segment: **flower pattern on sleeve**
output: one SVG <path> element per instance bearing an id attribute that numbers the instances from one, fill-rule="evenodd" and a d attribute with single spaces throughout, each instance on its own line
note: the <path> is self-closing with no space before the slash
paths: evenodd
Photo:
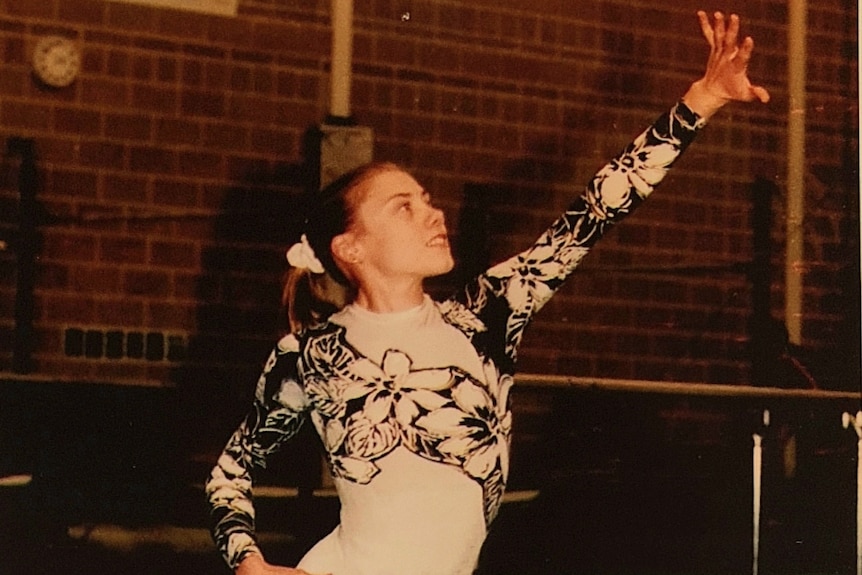
<path id="1" fill-rule="evenodd" d="M 466 288 L 458 299 L 487 324 L 501 323 L 487 318 L 489 312 L 495 315 L 505 314 L 503 348 L 492 346 L 487 352 L 502 366 L 512 365 L 525 328 L 531 319 L 559 288 L 593 246 L 611 226 L 636 209 L 660 182 L 678 157 L 691 142 L 704 122 L 682 103 L 679 103 L 641 134 L 616 157 L 598 171 L 585 190 L 530 248 L 491 268 Z M 506 305 L 489 306 L 494 298 L 503 299 Z"/>
<path id="2" fill-rule="evenodd" d="M 213 536 L 228 565 L 234 569 L 247 554 L 259 552 L 254 536 L 255 515 L 252 500 L 253 475 L 256 469 L 265 468 L 268 457 L 284 442 L 296 434 L 304 421 L 308 406 L 306 395 L 297 382 L 296 365 L 298 342 L 292 335 L 283 338 L 269 356 L 257 384 L 253 408 L 230 438 L 206 484 L 206 493 L 210 503 Z"/>

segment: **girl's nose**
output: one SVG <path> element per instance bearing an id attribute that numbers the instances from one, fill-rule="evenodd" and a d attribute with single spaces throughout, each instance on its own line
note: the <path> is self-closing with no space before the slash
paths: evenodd
<path id="1" fill-rule="evenodd" d="M 445 216 L 444 212 L 440 209 L 435 207 L 430 207 L 430 213 L 429 222 L 431 226 L 440 225 L 445 225 Z"/>

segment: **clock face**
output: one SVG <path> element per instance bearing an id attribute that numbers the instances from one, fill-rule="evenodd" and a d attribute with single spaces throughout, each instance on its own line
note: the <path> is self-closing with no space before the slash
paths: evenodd
<path id="1" fill-rule="evenodd" d="M 77 48 L 72 40 L 58 36 L 48 36 L 40 39 L 36 44 L 33 55 L 33 65 L 35 75 L 48 86 L 57 87 L 64 87 L 70 85 L 74 80 L 80 68 L 80 56 Z"/>

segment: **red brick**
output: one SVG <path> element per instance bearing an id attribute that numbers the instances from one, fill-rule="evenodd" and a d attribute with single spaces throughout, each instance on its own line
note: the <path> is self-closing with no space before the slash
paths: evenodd
<path id="1" fill-rule="evenodd" d="M 76 267 L 72 276 L 69 287 L 75 292 L 79 292 L 101 294 L 118 294 L 121 286 L 121 272 L 115 267 L 91 266 L 85 267 Z"/>
<path id="2" fill-rule="evenodd" d="M 183 91 L 181 98 L 181 109 L 184 114 L 188 116 L 202 116 L 212 118 L 220 118 L 225 116 L 226 108 L 226 99 L 224 95 L 220 93 L 209 91 Z"/>
<path id="3" fill-rule="evenodd" d="M 139 110 L 146 110 L 168 114 L 173 113 L 178 109 L 179 95 L 177 90 L 163 86 L 148 85 L 140 84 L 133 84 L 131 88 L 131 102 L 133 107 Z"/>
<path id="4" fill-rule="evenodd" d="M 417 57 L 417 52 L 416 39 L 408 37 L 381 36 L 377 39 L 375 57 L 377 61 L 389 63 L 393 65 L 413 65 Z M 437 55 L 446 49 L 443 47 L 437 47 Z"/>
<path id="5" fill-rule="evenodd" d="M 54 129 L 60 132 L 73 134 L 93 136 L 101 133 L 101 114 L 95 111 L 77 108 L 57 107 L 54 111 Z"/>
<path id="6" fill-rule="evenodd" d="M 137 34 L 151 32 L 155 32 L 157 29 L 158 11 L 153 8 L 136 4 L 131 4 L 115 2 L 109 2 L 107 8 L 107 24 L 112 28 L 122 30 L 128 30 Z"/>
<path id="7" fill-rule="evenodd" d="M 201 141 L 201 125 L 198 121 L 185 119 L 177 117 L 163 117 L 157 119 L 156 130 L 156 141 L 166 144 L 198 145 Z"/>
<path id="8" fill-rule="evenodd" d="M 35 18 L 42 19 L 51 19 L 54 15 L 54 0 L 7 0 L 4 4 L 5 11 L 9 16 Z"/>
<path id="9" fill-rule="evenodd" d="M 217 178 L 222 176 L 223 172 L 223 156 L 220 154 L 201 151 L 190 151 L 179 153 L 179 172 L 185 176 L 196 176 L 206 178 Z"/>
<path id="10" fill-rule="evenodd" d="M 321 85 L 323 81 L 323 76 L 316 74 L 301 74 L 297 82 L 296 95 L 301 98 L 313 102 L 318 102 L 324 89 Z"/>
<path id="11" fill-rule="evenodd" d="M 23 39 L 18 37 L 12 37 L 4 39 L 3 48 L 3 62 L 10 64 L 28 64 L 27 56 L 28 52 Z"/>
<path id="12" fill-rule="evenodd" d="M 251 67 L 238 65 L 231 68 L 230 88 L 236 92 L 250 91 L 252 87 L 253 70 Z"/>
<path id="13" fill-rule="evenodd" d="M 203 39 L 207 37 L 210 26 L 213 20 L 217 20 L 206 15 L 194 12 L 187 11 L 167 10 L 160 10 L 157 15 L 157 30 L 162 35 L 172 36 L 180 38 L 184 40 Z"/>
<path id="14" fill-rule="evenodd" d="M 94 317 L 94 322 L 111 326 L 138 327 L 143 325 L 145 314 L 145 307 L 143 302 L 138 299 L 129 298 L 119 293 L 112 294 L 114 297 L 107 298 L 103 297 L 97 300 L 95 304 Z"/>
<path id="15" fill-rule="evenodd" d="M 230 71 L 231 66 L 222 61 L 208 61 L 205 67 L 205 87 L 216 92 L 222 92 L 229 81 L 231 76 Z"/>
<path id="16" fill-rule="evenodd" d="M 50 173 L 52 181 L 52 186 L 54 193 L 75 198 L 97 198 L 97 175 L 95 171 L 80 171 L 74 170 L 53 169 Z"/>
<path id="17" fill-rule="evenodd" d="M 114 201 L 124 203 L 130 202 L 137 203 L 147 203 L 148 199 L 148 183 L 146 179 L 139 176 L 114 173 L 109 173 L 104 176 L 101 183 L 101 190 L 100 197 L 108 201 Z"/>
<path id="18" fill-rule="evenodd" d="M 184 86 L 191 87 L 199 87 L 203 85 L 204 79 L 204 66 L 202 61 L 190 59 L 184 59 L 182 62 L 182 81 Z"/>
<path id="19" fill-rule="evenodd" d="M 152 117 L 148 115 L 138 114 L 106 114 L 104 121 L 104 135 L 109 138 L 113 139 L 132 140 L 146 140 L 150 139 L 152 131 Z"/>
<path id="20" fill-rule="evenodd" d="M 299 147 L 297 134 L 291 130 L 279 129 L 261 129 L 251 133 L 251 149 L 256 152 L 270 154 L 280 158 L 286 158 L 294 156 L 298 151 Z"/>
<path id="21" fill-rule="evenodd" d="M 247 129 L 240 126 L 223 123 L 213 123 L 205 126 L 203 137 L 204 144 L 220 150 L 244 150 L 248 143 L 249 137 Z"/>
<path id="22" fill-rule="evenodd" d="M 103 237 L 100 242 L 100 261 L 121 264 L 140 264 L 146 261 L 146 242 L 143 238 L 127 237 Z"/>
<path id="23" fill-rule="evenodd" d="M 149 318 L 148 325 L 153 328 L 158 329 L 190 330 L 195 328 L 197 321 L 197 308 L 195 305 L 186 303 L 157 303 L 149 306 Z"/>
<path id="24" fill-rule="evenodd" d="M 127 225 L 130 234 L 139 235 L 144 235 L 152 237 L 165 237 L 174 234 L 174 221 L 181 218 L 168 215 L 163 216 L 155 215 L 152 217 L 129 218 Z"/>
<path id="25" fill-rule="evenodd" d="M 154 60 L 151 56 L 143 54 L 134 54 L 131 56 L 130 73 L 131 77 L 137 80 L 146 81 L 154 77 L 155 64 Z"/>
<path id="26" fill-rule="evenodd" d="M 93 322 L 95 306 L 93 298 L 89 296 L 78 294 L 41 294 L 36 292 L 34 308 L 37 320 L 42 323 L 67 324 L 88 324 Z"/>
<path id="27" fill-rule="evenodd" d="M 81 71 L 88 75 L 105 73 L 108 59 L 107 53 L 102 47 L 92 46 L 81 53 Z"/>
<path id="28" fill-rule="evenodd" d="M 455 120 L 447 120 L 449 119 L 440 122 L 440 136 L 443 143 L 461 146 L 475 146 L 478 140 L 478 130 L 476 124 Z"/>
<path id="29" fill-rule="evenodd" d="M 8 127 L 42 130 L 48 130 L 51 125 L 52 111 L 51 107 L 43 105 L 11 101 L 3 101 L 0 107 L 0 113 L 2 113 L 2 124 Z"/>
<path id="30" fill-rule="evenodd" d="M 101 0 L 77 0 L 74 2 L 58 2 L 58 17 L 62 21 L 88 25 L 99 25 L 103 23 L 105 17 L 106 3 Z"/>
<path id="31" fill-rule="evenodd" d="M 270 51 L 284 51 L 317 57 L 328 53 L 331 44 L 330 33 L 329 29 L 321 26 L 307 25 L 297 25 L 289 22 L 285 23 L 261 20 L 256 22 L 252 38 L 252 44 L 255 49 Z"/>
<path id="32" fill-rule="evenodd" d="M 257 93 L 262 94 L 272 94 L 276 92 L 278 74 L 269 68 L 263 67 L 257 67 L 253 69 L 252 84 L 252 90 Z M 296 93 L 301 96 L 301 86 L 297 85 Z"/>
<path id="33" fill-rule="evenodd" d="M 76 157 L 76 142 L 72 139 L 43 137 L 45 138 L 40 138 L 39 145 L 39 157 L 41 161 L 63 164 L 73 162 Z"/>
<path id="34" fill-rule="evenodd" d="M 95 262 L 97 250 L 97 242 L 94 236 L 87 234 L 77 234 L 57 232 L 49 232 L 44 235 L 44 241 L 42 250 L 45 258 L 69 262 Z"/>
<path id="35" fill-rule="evenodd" d="M 156 70 L 156 80 L 163 82 L 172 82 L 176 81 L 179 75 L 179 63 L 177 59 L 168 57 L 160 57 L 157 59 Z"/>
<path id="36" fill-rule="evenodd" d="M 123 50 L 111 50 L 107 52 L 106 65 L 106 73 L 110 76 L 121 78 L 124 78 L 130 74 L 131 64 L 130 65 L 131 59 L 129 53 Z"/>
<path id="37" fill-rule="evenodd" d="M 23 70 L 15 70 L 7 67 L 2 75 L 0 75 L 0 95 L 18 97 L 25 95 L 25 89 L 31 81 L 31 75 Z"/>
<path id="38" fill-rule="evenodd" d="M 190 301 L 194 303 L 198 298 L 199 294 L 199 290 L 198 283 L 199 277 L 198 273 L 185 273 L 182 271 L 174 271 L 173 277 L 174 281 L 171 297 L 175 300 Z"/>
<path id="39" fill-rule="evenodd" d="M 124 107 L 128 105 L 130 98 L 130 90 L 128 85 L 122 80 L 99 78 L 80 78 L 80 88 L 82 96 L 82 100 L 86 102 L 90 105 L 99 105 L 103 107 L 116 109 Z"/>
<path id="40" fill-rule="evenodd" d="M 231 156 L 227 158 L 227 176 L 230 180 L 242 182 L 257 182 L 262 181 L 269 176 L 269 162 L 265 160 L 258 158 L 242 156 Z"/>
<path id="41" fill-rule="evenodd" d="M 404 114 L 399 114 L 393 118 L 393 122 L 395 130 L 394 135 L 398 137 L 405 138 L 431 139 L 435 135 L 436 129 L 436 122 L 426 117 L 415 114 L 408 115 Z"/>
<path id="42" fill-rule="evenodd" d="M 234 94 L 230 99 L 228 106 L 228 116 L 233 120 L 244 122 L 252 122 L 258 124 L 265 124 L 270 123 L 274 115 L 275 103 L 270 99 L 262 96 L 252 95 Z"/>
<path id="43" fill-rule="evenodd" d="M 152 172 L 155 173 L 171 173 L 175 171 L 176 167 L 176 155 L 173 151 L 152 146 L 139 146 L 130 149 L 130 154 L 129 167 L 134 171 L 142 173 Z"/>
<path id="44" fill-rule="evenodd" d="M 123 275 L 123 293 L 132 296 L 141 296 L 155 298 L 164 298 L 170 295 L 171 287 L 170 277 L 168 273 L 151 270 L 127 270 Z"/>
<path id="45" fill-rule="evenodd" d="M 157 266 L 185 269 L 192 269 L 197 267 L 199 263 L 199 257 L 196 244 L 188 241 L 156 241 L 151 244 L 150 251 L 150 263 Z"/>
<path id="46" fill-rule="evenodd" d="M 217 42 L 225 45 L 229 45 L 235 48 L 246 49 L 251 46 L 253 39 L 253 21 L 246 19 L 211 18 L 208 22 L 208 26 L 207 39 L 213 42 Z"/>
<path id="47" fill-rule="evenodd" d="M 193 207 L 197 205 L 197 185 L 187 181 L 183 181 L 164 179 L 157 179 L 153 184 L 153 201 L 156 205 Z"/>
<path id="48" fill-rule="evenodd" d="M 37 269 L 37 283 L 41 288 L 51 290 L 68 290 L 70 286 L 70 266 L 61 264 L 50 263 L 42 261 Z M 14 292 L 9 292 L 7 301 L 12 302 L 15 300 Z M 8 294 L 4 293 L 4 297 Z"/>

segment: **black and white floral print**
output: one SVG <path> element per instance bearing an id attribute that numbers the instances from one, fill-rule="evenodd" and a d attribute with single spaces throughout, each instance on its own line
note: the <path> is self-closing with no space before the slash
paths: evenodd
<path id="1" fill-rule="evenodd" d="M 290 335 L 282 339 L 270 355 L 257 384 L 253 407 L 229 440 L 210 476 L 206 486 L 207 497 L 212 507 L 213 534 L 217 545 L 231 567 L 235 567 L 249 552 L 258 550 L 253 536 L 255 515 L 252 501 L 252 470 L 266 467 L 267 458 L 284 442 L 296 434 L 304 421 L 307 405 L 305 392 L 300 388 L 295 377 L 295 367 L 299 340 Z"/>
<path id="2" fill-rule="evenodd" d="M 257 549 L 254 540 L 254 509 L 251 503 L 252 474 L 282 442 L 294 435 L 309 414 L 323 441 L 334 476 L 360 484 L 372 482 L 381 471 L 376 462 L 401 445 L 425 459 L 456 467 L 483 487 L 485 520 L 490 523 L 500 506 L 508 473 L 512 418 L 509 402 L 518 345 L 530 320 L 558 289 L 608 227 L 635 209 L 651 192 L 703 124 L 702 120 L 680 102 L 598 172 L 586 189 L 529 249 L 487 270 L 449 300 L 436 305 L 443 319 L 469 338 L 485 370 L 481 380 L 446 364 L 430 369 L 415 369 L 409 355 L 397 349 L 388 350 L 378 365 L 348 344 L 342 327 L 330 323 L 302 335 L 284 337 L 271 356 L 258 383 L 254 408 L 230 439 L 206 486 L 213 512 L 215 540 L 230 565 L 235 567 L 246 554 Z"/>
<path id="3" fill-rule="evenodd" d="M 311 335 L 300 359 L 299 366 L 308 399 L 312 407 L 311 416 L 328 452 L 332 472 L 335 476 L 359 483 L 369 483 L 380 471 L 375 462 L 400 445 L 425 458 L 456 466 L 481 484 L 486 494 L 502 495 L 502 484 L 508 473 L 508 448 L 511 429 L 511 413 L 507 403 L 512 377 L 499 377 L 492 363 L 486 364 L 484 382 L 457 368 L 413 369 L 410 357 L 398 350 L 387 350 L 381 366 L 361 355 L 345 341 L 343 328 L 333 327 L 322 333 Z M 499 498 L 486 502 L 487 521 L 497 511 Z"/>

